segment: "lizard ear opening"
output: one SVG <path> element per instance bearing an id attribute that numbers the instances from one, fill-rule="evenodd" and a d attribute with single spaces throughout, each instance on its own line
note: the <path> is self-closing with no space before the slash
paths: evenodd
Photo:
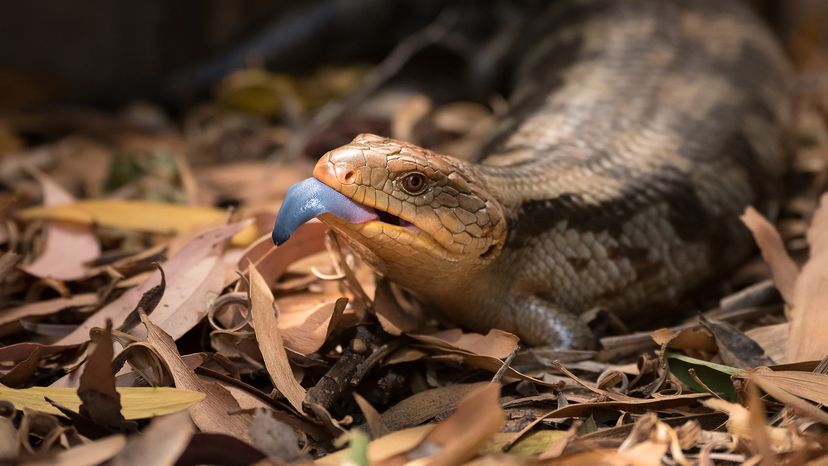
<path id="1" fill-rule="evenodd" d="M 488 259 L 490 258 L 496 253 L 497 249 L 497 244 L 492 244 L 479 256 L 483 259 Z"/>

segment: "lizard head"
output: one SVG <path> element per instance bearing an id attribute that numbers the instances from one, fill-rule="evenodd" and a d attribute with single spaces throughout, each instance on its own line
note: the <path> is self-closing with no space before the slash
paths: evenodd
<path id="1" fill-rule="evenodd" d="M 487 264 L 499 254 L 506 237 L 506 224 L 503 209 L 472 165 L 404 142 L 363 133 L 350 143 L 326 153 L 315 166 L 312 178 L 294 185 L 288 193 L 274 225 L 273 239 L 276 244 L 286 241 L 295 228 L 315 216 L 347 238 L 358 254 L 381 273 L 388 274 L 406 284 L 400 274 L 419 271 L 436 274 L 463 272 Z"/>

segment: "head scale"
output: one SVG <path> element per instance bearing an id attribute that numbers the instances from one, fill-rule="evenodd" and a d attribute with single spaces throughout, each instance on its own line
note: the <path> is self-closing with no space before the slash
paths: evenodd
<path id="1" fill-rule="evenodd" d="M 361 255 L 379 270 L 406 285 L 405 275 L 425 270 L 437 276 L 444 272 L 469 271 L 489 263 L 499 254 L 505 240 L 506 228 L 503 210 L 499 202 L 489 191 L 473 165 L 404 142 L 368 134 L 358 136 L 350 143 L 326 153 L 318 162 L 313 173 L 315 178 L 353 201 L 378 213 L 379 220 L 357 223 L 349 222 L 331 213 L 322 214 L 319 218 L 347 237 Z"/>

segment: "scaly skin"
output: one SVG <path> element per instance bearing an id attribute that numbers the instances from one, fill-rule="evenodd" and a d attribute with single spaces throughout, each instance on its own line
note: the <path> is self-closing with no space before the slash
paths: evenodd
<path id="1" fill-rule="evenodd" d="M 398 141 L 366 134 L 322 157 L 312 175 L 354 201 L 398 217 L 413 226 L 399 226 L 380 221 L 352 224 L 326 213 L 319 218 L 344 235 L 376 270 L 403 286 L 451 320 L 476 331 L 495 327 L 517 333 L 527 344 L 587 348 L 595 344 L 589 328 L 576 316 L 591 308 L 602 306 L 628 319 L 647 310 L 664 309 L 701 282 L 734 266 L 749 253 L 751 241 L 737 217 L 748 204 L 760 206 L 775 197 L 772 187 L 785 166 L 783 142 L 789 115 L 790 75 L 786 61 L 763 25 L 738 3 L 709 0 L 594 0 L 559 2 L 538 20 L 537 31 L 528 35 L 530 47 L 517 72 L 510 114 L 504 118 L 478 163 L 465 162 Z M 421 194 L 407 194 L 404 180 L 413 173 L 422 174 L 427 185 Z"/>

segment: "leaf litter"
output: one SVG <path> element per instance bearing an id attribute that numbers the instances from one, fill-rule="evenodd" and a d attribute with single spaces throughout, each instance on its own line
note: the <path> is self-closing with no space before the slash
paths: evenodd
<path id="1" fill-rule="evenodd" d="M 402 290 L 377 275 L 319 222 L 308 222 L 281 248 L 271 245 L 269 229 L 288 186 L 308 175 L 314 157 L 296 158 L 294 140 L 312 147 L 333 147 L 355 128 L 383 132 L 463 157 L 472 155 L 490 129 L 500 103 L 448 102 L 392 85 L 377 86 L 397 64 L 331 68 L 304 78 L 253 68 L 238 70 L 217 85 L 217 98 L 183 114 L 180 131 L 160 109 L 141 103 L 161 132 L 132 124 L 128 113 L 76 119 L 71 129 L 43 142 L 27 134 L 34 127 L 0 120 L 10 152 L 0 156 L 0 378 L 0 461 L 21 464 L 279 464 L 362 465 L 823 464 L 828 458 L 828 349 L 825 292 L 828 275 L 828 196 L 819 197 L 828 185 L 828 67 L 818 60 L 807 69 L 824 83 L 799 97 L 799 141 L 792 162 L 796 182 L 773 222 L 751 207 L 742 218 L 757 242 L 757 255 L 739 269 L 702 291 L 687 314 L 677 310 L 668 322 L 632 331 L 603 324 L 599 351 L 561 351 L 527 348 L 507 332 L 470 333 L 435 320 Z M 66 119 L 66 113 L 41 114 L 38 125 Z M 324 117 L 303 124 L 302 112 L 318 110 Z M 376 103 L 383 99 L 399 102 L 394 109 Z M 349 76 L 330 85 L 331 76 Z M 278 151 L 277 163 L 265 159 Z"/>

